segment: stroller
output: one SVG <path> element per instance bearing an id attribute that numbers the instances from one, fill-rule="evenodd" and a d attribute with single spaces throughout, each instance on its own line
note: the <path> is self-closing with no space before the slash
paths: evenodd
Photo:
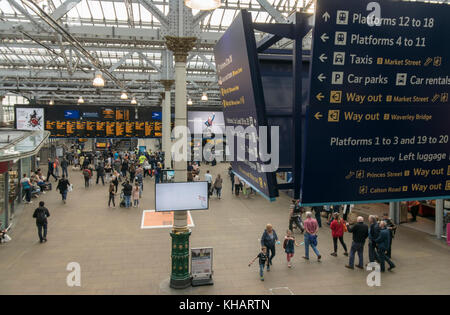
<path id="1" fill-rule="evenodd" d="M 10 225 L 4 230 L 0 230 L 0 244 L 2 243 L 6 243 L 11 241 L 11 238 L 7 233 L 11 227 L 11 225 Z M 1 226 L 1 222 L 0 220 L 0 224 Z"/>

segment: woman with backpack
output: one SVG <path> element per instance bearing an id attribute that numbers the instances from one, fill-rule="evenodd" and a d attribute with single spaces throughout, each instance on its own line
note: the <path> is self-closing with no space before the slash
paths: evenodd
<path id="1" fill-rule="evenodd" d="M 89 183 L 91 176 L 91 170 L 87 167 L 86 166 L 83 170 L 83 175 L 85 182 L 85 188 L 89 188 Z"/>
<path id="2" fill-rule="evenodd" d="M 341 244 L 344 249 L 344 255 L 348 257 L 347 247 L 344 241 L 343 237 L 344 233 L 347 229 L 346 225 L 344 220 L 340 218 L 339 213 L 334 213 L 333 217 L 334 217 L 333 221 L 332 221 L 330 226 L 332 233 L 334 249 L 334 252 L 330 254 L 335 257 L 337 257 L 337 242 L 339 238 L 339 240 Z"/>

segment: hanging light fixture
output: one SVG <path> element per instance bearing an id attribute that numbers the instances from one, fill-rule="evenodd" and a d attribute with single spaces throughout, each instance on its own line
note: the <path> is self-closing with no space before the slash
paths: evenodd
<path id="1" fill-rule="evenodd" d="M 122 91 L 120 98 L 123 100 L 127 100 L 128 99 L 128 95 L 127 95 L 126 91 Z"/>
<path id="2" fill-rule="evenodd" d="M 54 105 L 54 102 L 52 98 L 49 102 L 49 105 Z"/>
<path id="3" fill-rule="evenodd" d="M 105 84 L 105 82 L 100 71 L 98 71 L 95 73 L 95 77 L 93 81 L 93 86 L 98 87 L 103 87 Z"/>
<path id="4" fill-rule="evenodd" d="M 79 103 L 77 104 L 83 104 L 84 102 L 84 100 L 82 96 L 80 96 L 77 102 Z"/>
<path id="5" fill-rule="evenodd" d="M 208 96 L 207 96 L 206 92 L 203 92 L 203 94 L 201 98 L 202 101 L 207 101 L 208 100 Z"/>
<path id="6" fill-rule="evenodd" d="M 213 10 L 221 6 L 221 0 L 185 0 L 185 5 L 190 8 L 192 9 L 201 10 Z"/>
<path id="7" fill-rule="evenodd" d="M 189 97 L 187 104 L 187 105 L 191 106 L 189 105 L 193 105 L 192 99 L 190 98 Z"/>
<path id="8" fill-rule="evenodd" d="M 132 97 L 131 103 L 132 105 L 136 105 L 137 103 L 137 101 L 135 97 Z"/>

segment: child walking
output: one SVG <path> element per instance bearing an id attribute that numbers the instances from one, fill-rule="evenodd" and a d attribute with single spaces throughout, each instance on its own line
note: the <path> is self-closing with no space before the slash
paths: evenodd
<path id="1" fill-rule="evenodd" d="M 295 246 L 299 246 L 299 244 L 295 241 L 295 237 L 292 235 L 292 231 L 291 230 L 287 230 L 285 238 L 283 245 L 283 247 L 287 256 L 287 260 L 288 266 L 290 269 L 292 265 L 291 263 L 291 259 L 293 258 L 295 250 L 294 249 L 294 244 Z"/>
<path id="2" fill-rule="evenodd" d="M 140 188 L 139 184 L 140 183 L 136 182 L 132 192 L 133 197 L 134 207 L 138 207 L 139 206 Z"/>
<path id="3" fill-rule="evenodd" d="M 267 264 L 267 269 L 269 272 L 269 260 L 267 255 L 267 251 L 266 247 L 263 246 L 261 249 L 261 252 L 250 262 L 248 266 L 250 267 L 253 263 L 255 260 L 259 258 L 260 273 L 260 277 L 261 281 L 264 281 L 264 276 L 263 271 L 264 273 L 264 268 Z"/>

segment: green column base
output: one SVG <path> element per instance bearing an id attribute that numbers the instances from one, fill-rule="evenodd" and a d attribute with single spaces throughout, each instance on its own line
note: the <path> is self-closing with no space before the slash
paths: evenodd
<path id="1" fill-rule="evenodd" d="M 172 249 L 171 254 L 172 264 L 170 284 L 171 288 L 179 289 L 183 289 L 191 286 L 191 278 L 189 270 L 189 238 L 192 233 L 187 230 L 185 231 L 172 231 L 170 235 L 171 235 L 172 239 Z"/>

